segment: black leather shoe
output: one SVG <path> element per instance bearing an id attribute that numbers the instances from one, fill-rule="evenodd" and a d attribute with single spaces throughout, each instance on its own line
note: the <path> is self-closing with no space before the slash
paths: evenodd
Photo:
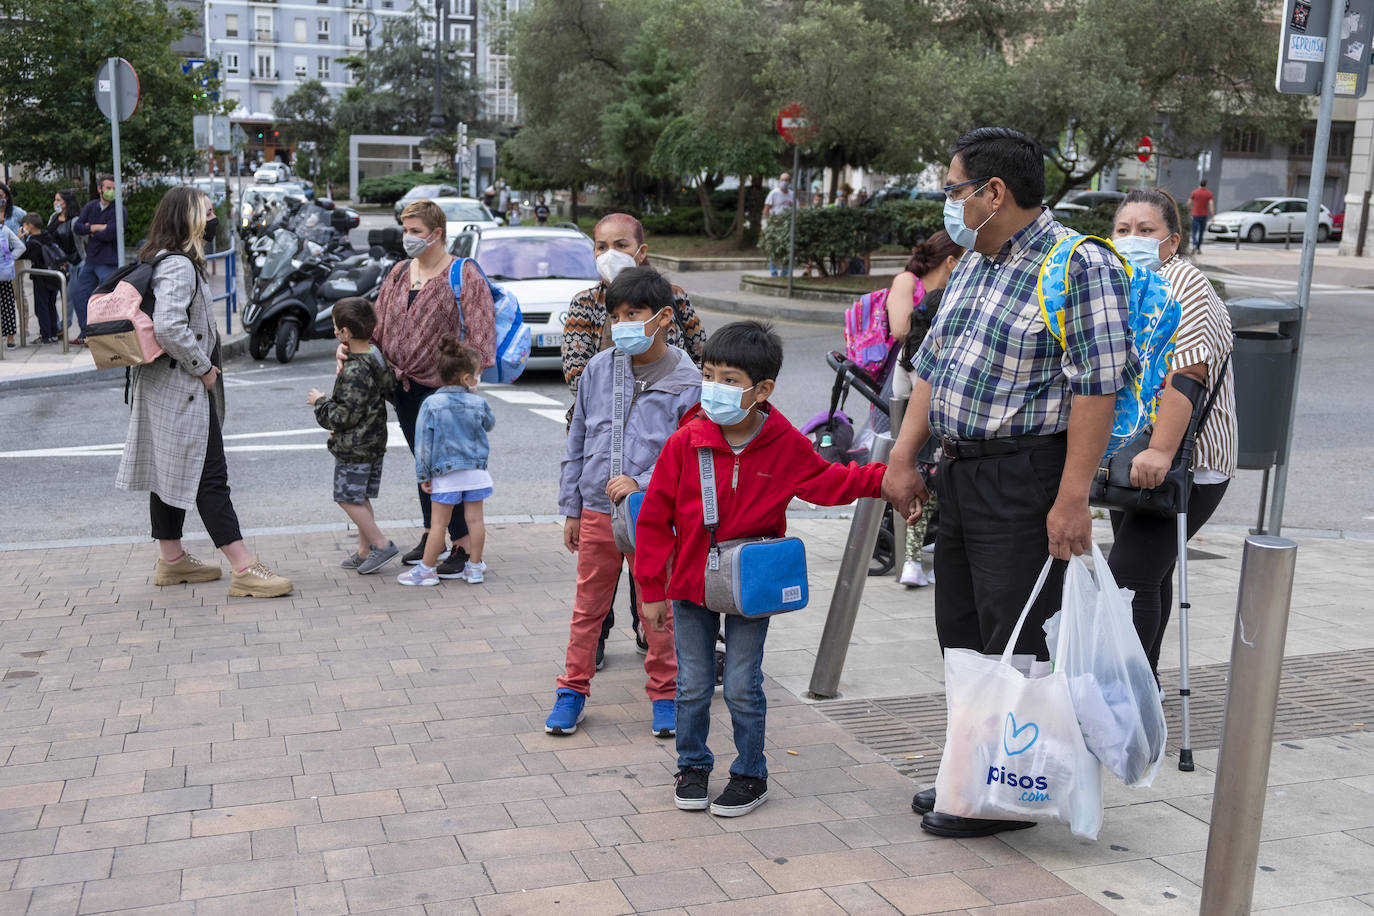
<path id="1" fill-rule="evenodd" d="M 1003 832 L 1034 827 L 1034 822 L 967 818 L 931 811 L 924 814 L 920 825 L 923 830 L 939 836 L 955 838 L 969 838 L 990 836 Z"/>
<path id="2" fill-rule="evenodd" d="M 912 801 L 912 808 L 915 813 L 923 815 L 934 810 L 936 799 L 936 790 L 933 786 L 914 794 Z"/>

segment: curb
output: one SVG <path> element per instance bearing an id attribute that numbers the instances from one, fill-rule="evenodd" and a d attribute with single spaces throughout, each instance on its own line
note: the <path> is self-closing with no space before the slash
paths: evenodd
<path id="1" fill-rule="evenodd" d="M 853 294 L 846 291 L 818 290 L 794 285 L 792 298 L 814 302 L 847 306 L 864 294 Z M 785 286 L 779 286 L 758 282 L 749 275 L 745 275 L 740 282 L 741 291 L 756 295 L 761 295 L 776 298 L 787 298 Z"/>
<path id="2" fill-rule="evenodd" d="M 4 379 L 0 379 L 0 392 L 67 386 L 104 381 L 113 382 L 122 381 L 123 373 L 121 369 L 101 369 L 90 367 L 75 369 L 69 369 Z M 221 340 L 221 361 L 241 355 L 247 351 L 248 335 L 240 333 Z"/>
<path id="3" fill-rule="evenodd" d="M 829 309 L 789 306 L 746 300 L 735 300 L 711 296 L 692 294 L 693 307 L 721 313 L 824 325 L 843 326 L 844 316 L 842 308 Z"/>

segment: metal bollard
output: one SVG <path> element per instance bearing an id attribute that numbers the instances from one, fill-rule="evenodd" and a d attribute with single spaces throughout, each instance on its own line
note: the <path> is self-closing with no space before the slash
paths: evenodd
<path id="1" fill-rule="evenodd" d="M 1287 229 L 1285 239 L 1284 250 L 1291 250 L 1292 228 L 1292 218 L 1289 216 L 1287 223 Z"/>
<path id="2" fill-rule="evenodd" d="M 866 498 L 858 500 L 825 623 L 809 688 L 809 695 L 814 698 L 826 699 L 835 697 L 855 622 L 858 609 L 886 503 L 881 499 Z M 872 462 L 886 462 L 894 442 L 892 436 L 880 435 L 875 438 L 871 456 Z"/>
<path id="3" fill-rule="evenodd" d="M 1200 912 L 1212 916 L 1239 916 L 1250 913 L 1281 672 L 1292 591 L 1297 545 L 1289 539 L 1259 535 L 1245 539 L 1221 747 L 1217 769 L 1204 874 Z"/>

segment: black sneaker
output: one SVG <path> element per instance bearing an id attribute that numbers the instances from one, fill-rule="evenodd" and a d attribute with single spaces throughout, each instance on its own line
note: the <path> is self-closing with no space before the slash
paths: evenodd
<path id="1" fill-rule="evenodd" d="M 603 636 L 598 642 L 595 655 L 595 669 L 599 671 L 604 667 L 605 661 L 605 640 Z"/>
<path id="2" fill-rule="evenodd" d="M 463 548 L 454 546 L 450 551 L 447 557 L 437 564 L 436 570 L 440 579 L 451 579 L 462 578 L 469 556 L 468 552 Z"/>
<path id="3" fill-rule="evenodd" d="M 766 778 L 758 779 L 731 774 L 726 790 L 710 804 L 710 813 L 725 817 L 736 817 L 748 814 L 767 800 L 768 794 Z"/>
<path id="4" fill-rule="evenodd" d="M 709 806 L 708 793 L 709 770 L 692 767 L 682 767 L 676 775 L 675 801 L 676 807 L 682 810 L 704 810 Z"/>
<path id="5" fill-rule="evenodd" d="M 402 556 L 402 562 L 407 565 L 418 565 L 423 558 L 427 538 L 427 534 L 422 533 L 419 544 L 414 548 Z"/>

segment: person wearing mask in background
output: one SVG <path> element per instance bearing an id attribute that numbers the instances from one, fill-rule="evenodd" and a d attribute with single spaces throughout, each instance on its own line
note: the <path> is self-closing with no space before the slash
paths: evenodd
<path id="1" fill-rule="evenodd" d="M 14 293 L 15 261 L 23 255 L 26 246 L 23 240 L 7 225 L 0 224 L 0 331 L 6 338 L 5 346 L 9 351 L 16 348 L 15 337 L 17 330 L 17 311 Z"/>
<path id="2" fill-rule="evenodd" d="M 1189 198 L 1192 221 L 1192 248 L 1195 253 L 1200 253 L 1205 230 L 1209 220 L 1215 216 L 1215 206 L 1214 195 L 1207 187 L 1207 182 L 1204 178 L 1199 180 L 1199 186 L 1190 193 Z"/>
<path id="3" fill-rule="evenodd" d="M 69 189 L 55 193 L 52 216 L 48 219 L 47 231 L 66 257 L 68 276 L 68 293 L 65 307 L 66 313 L 61 318 L 59 329 L 70 327 L 74 313 L 72 287 L 79 273 L 79 269 L 84 257 L 80 238 L 75 234 L 75 223 L 80 211 L 75 193 Z"/>
<path id="4" fill-rule="evenodd" d="M 1191 538 L 1215 512 L 1236 469 L 1238 436 L 1232 368 L 1227 361 L 1235 342 L 1228 311 L 1208 279 L 1185 257 L 1176 202 L 1162 189 L 1132 189 L 1116 212 L 1113 240 L 1120 253 L 1137 266 L 1156 271 L 1170 281 L 1172 292 L 1183 308 L 1171 360 L 1170 378 L 1166 378 L 1148 449 L 1132 459 L 1131 483 L 1145 488 L 1158 486 L 1171 466 L 1193 412 L 1193 403 L 1171 385 L 1171 375 L 1182 374 L 1201 382 L 1209 393 L 1220 384 L 1213 409 L 1196 438 L 1193 484 L 1187 499 L 1187 538 Z M 1107 561 L 1119 586 L 1135 591 L 1132 606 L 1135 627 L 1156 678 L 1162 640 L 1172 608 L 1172 578 L 1178 552 L 1176 519 L 1112 511 L 1113 545 Z"/>
<path id="5" fill-rule="evenodd" d="M 15 233 L 19 232 L 21 221 L 26 214 L 25 210 L 15 205 L 12 192 L 9 186 L 4 183 L 0 183 L 0 223 Z"/>
<path id="6" fill-rule="evenodd" d="M 371 338 L 398 379 L 393 398 L 398 422 L 414 456 L 417 438 L 416 425 L 422 402 L 445 384 L 439 372 L 440 340 L 449 334 L 479 354 L 482 368 L 494 366 L 496 346 L 494 304 L 475 264 L 469 264 L 462 277 L 461 324 L 458 303 L 448 276 L 455 257 L 447 252 L 445 211 L 428 199 L 411 202 L 402 212 L 403 245 L 409 258 L 396 265 L 383 283 L 375 303 L 376 325 Z M 452 512 L 448 529 L 453 548 L 437 568 L 439 578 L 461 578 L 468 559 L 468 533 L 463 512 Z M 427 533 L 431 523 L 431 494 L 417 483 L 422 519 Z M 404 563 L 417 566 L 424 557 L 427 537 L 423 533 L 417 546 L 402 557 Z M 342 362 L 349 354 L 343 344 L 335 355 Z"/>
<path id="7" fill-rule="evenodd" d="M 87 303 L 94 290 L 116 270 L 119 263 L 115 206 L 115 182 L 111 175 L 101 175 L 98 182 L 99 198 L 88 202 L 75 221 L 74 230 L 78 236 L 90 236 L 85 259 L 71 293 L 72 305 L 81 331 L 69 341 L 74 345 L 84 345 L 87 316 Z M 118 218 L 127 228 L 128 216 L 126 208 L 122 208 Z"/>
<path id="8" fill-rule="evenodd" d="M 547 204 L 544 197 L 541 195 L 537 197 L 534 213 L 537 225 L 542 226 L 547 225 L 550 214 L 550 209 Z"/>
<path id="9" fill-rule="evenodd" d="M 909 400 L 912 390 L 913 360 L 933 322 L 950 276 L 966 249 L 954 243 L 945 230 L 940 230 L 914 248 L 906 267 L 894 279 L 887 301 L 889 327 L 893 340 L 902 343 L 896 369 L 888 376 L 892 396 Z M 899 582 L 909 587 L 934 585 L 935 572 L 926 573 L 922 564 L 922 549 L 925 542 L 929 519 L 935 510 L 936 495 L 932 491 L 920 518 L 906 529 L 905 558 Z M 929 482 L 935 475 L 935 449 L 926 448 L 918 460 L 924 482 Z M 904 308 L 905 302 L 916 301 L 915 308 Z"/>
<path id="10" fill-rule="evenodd" d="M 41 217 L 34 212 L 25 215 L 21 224 L 21 235 L 25 244 L 23 258 L 29 261 L 32 267 L 39 270 L 61 270 L 65 256 L 46 230 Z M 33 309 L 39 325 L 39 342 L 45 344 L 58 342 L 56 299 L 60 288 L 58 280 L 39 276 L 32 276 L 34 298 Z"/>
<path id="11" fill-rule="evenodd" d="M 772 217 L 786 215 L 793 205 L 794 197 L 791 187 L 791 173 L 784 172 L 779 177 L 777 186 L 770 190 L 765 199 L 762 215 L 762 224 L 761 229 L 767 226 Z M 770 259 L 769 268 L 770 276 L 785 276 L 787 268 L 775 265 Z"/>
<path id="12" fill-rule="evenodd" d="M 598 353 L 613 346 L 611 327 L 606 308 L 606 289 L 624 269 L 647 265 L 648 250 L 641 221 L 628 214 L 612 213 L 602 218 L 593 229 L 597 269 L 601 280 L 594 286 L 577 294 L 571 301 L 565 322 L 562 349 L 563 372 L 575 402 L 580 376 L 592 358 Z M 699 367 L 706 333 L 684 290 L 673 284 L 672 320 L 666 330 L 666 344 L 685 351 Z M 614 625 L 614 616 L 611 612 L 606 618 L 597 652 L 598 663 L 604 658 L 604 644 L 606 636 Z M 647 653 L 648 644 L 635 615 L 632 622 L 638 652 Z M 636 607 L 634 582 L 631 578 L 631 609 Z M 568 410 L 568 423 L 571 427 L 574 407 Z"/>

